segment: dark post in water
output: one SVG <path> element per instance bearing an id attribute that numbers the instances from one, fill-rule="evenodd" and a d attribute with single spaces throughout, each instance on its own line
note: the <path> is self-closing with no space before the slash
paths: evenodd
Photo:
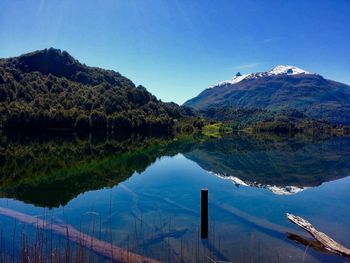
<path id="1" fill-rule="evenodd" d="M 208 238 L 208 189 L 201 189 L 201 238 L 204 239 Z"/>

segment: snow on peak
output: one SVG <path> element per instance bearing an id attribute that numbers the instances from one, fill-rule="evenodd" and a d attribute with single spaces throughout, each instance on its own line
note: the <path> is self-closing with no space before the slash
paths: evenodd
<path id="1" fill-rule="evenodd" d="M 287 75 L 305 74 L 309 74 L 311 73 L 304 70 L 294 66 L 282 65 L 280 65 L 275 67 L 267 73 L 270 75 L 289 74 Z"/>
<path id="2" fill-rule="evenodd" d="M 218 86 L 223 86 L 229 84 L 235 84 L 243 80 L 251 75 L 251 74 L 240 75 L 236 74 L 236 75 L 233 79 L 226 81 L 221 82 L 216 84 L 217 85 L 210 86 L 210 88 Z"/>
<path id="3" fill-rule="evenodd" d="M 224 86 L 230 84 L 235 84 L 247 79 L 256 79 L 262 77 L 280 75 L 284 74 L 287 75 L 308 74 L 313 74 L 309 72 L 294 66 L 282 65 L 278 65 L 269 71 L 265 72 L 261 72 L 242 75 L 242 74 L 238 72 L 231 80 L 221 82 L 215 85 L 208 87 L 211 88 L 220 86 Z"/>

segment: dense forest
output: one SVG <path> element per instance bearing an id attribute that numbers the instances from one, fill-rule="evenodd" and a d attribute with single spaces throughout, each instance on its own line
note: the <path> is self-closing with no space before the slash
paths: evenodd
<path id="1" fill-rule="evenodd" d="M 240 108 L 229 106 L 223 106 L 225 107 L 208 108 L 199 111 L 199 114 L 209 121 L 217 121 L 225 123 L 225 125 L 230 127 L 234 130 L 250 130 L 256 132 L 296 133 L 303 133 L 313 135 L 318 134 L 339 135 L 350 134 L 350 127 L 348 126 L 332 124 L 328 122 L 314 119 L 295 109 L 289 109 L 277 111 L 253 108 Z"/>
<path id="2" fill-rule="evenodd" d="M 174 103 L 164 103 L 150 93 L 142 86 L 135 86 L 133 82 L 117 72 L 87 66 L 77 61 L 65 51 L 51 48 L 30 53 L 14 58 L 0 59 L 0 128 L 21 130 L 66 129 L 73 129 L 81 131 L 102 130 L 108 130 L 113 132 L 144 131 L 158 132 L 172 129 L 175 119 L 185 114 L 191 114 L 191 110 L 181 107 Z"/>

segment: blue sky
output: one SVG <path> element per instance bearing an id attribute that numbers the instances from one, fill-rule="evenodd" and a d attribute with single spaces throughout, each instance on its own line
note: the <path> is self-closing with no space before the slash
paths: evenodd
<path id="1" fill-rule="evenodd" d="M 210 85 L 233 77 L 237 71 L 244 73 L 268 70 L 279 64 L 295 65 L 309 71 L 318 73 L 327 78 L 350 84 L 350 0 L 296 0 L 292 1 L 266 0 L 237 1 L 233 0 L 191 0 L 83 0 L 79 1 L 67 0 L 0 0 L 0 57 L 16 56 L 26 52 L 49 47 L 59 48 L 68 52 L 80 61 L 88 65 L 111 69 L 119 72 L 132 80 L 137 84 L 141 84 L 163 101 L 174 101 L 180 104 L 193 97 Z"/>

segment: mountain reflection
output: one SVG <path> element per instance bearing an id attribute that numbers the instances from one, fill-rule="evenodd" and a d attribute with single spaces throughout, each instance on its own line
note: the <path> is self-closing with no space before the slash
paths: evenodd
<path id="1" fill-rule="evenodd" d="M 96 135 L 81 139 L 72 134 L 67 136 L 34 137 L 2 138 L 0 159 L 1 164 L 0 175 L 0 196 L 15 198 L 38 206 L 55 207 L 66 204 L 72 199 L 81 193 L 106 187 L 111 187 L 128 178 L 135 172 L 141 173 L 158 158 L 165 155 L 171 156 L 177 153 L 176 147 L 179 143 L 171 138 L 144 137 L 140 135 L 134 135 L 127 138 L 113 138 Z"/>
<path id="2" fill-rule="evenodd" d="M 146 137 L 138 135 L 133 135 L 126 138 L 120 138 L 91 135 L 80 139 L 74 133 L 63 136 L 31 136 L 10 138 L 2 136 L 0 146 L 0 196 L 13 198 L 42 207 L 56 207 L 64 205 L 81 193 L 88 191 L 114 186 L 130 177 L 136 172 L 141 173 L 159 158 L 163 156 L 173 156 L 179 153 L 192 160 L 206 170 L 227 178 L 233 177 L 247 185 L 262 186 L 266 185 L 275 186 L 313 187 L 328 181 L 344 177 L 350 174 L 350 138 L 343 137 L 339 138 L 319 139 L 302 137 L 289 137 L 250 135 L 233 135 L 229 137 L 219 139 L 205 138 L 200 135 L 175 137 Z"/>
<path id="3" fill-rule="evenodd" d="M 186 153 L 185 156 L 199 164 L 205 170 L 210 171 L 224 178 L 231 177 L 235 183 L 261 187 L 268 186 L 274 193 L 279 193 L 281 187 L 287 188 L 284 191 L 298 191 L 306 187 L 312 187 L 317 186 L 325 182 L 341 178 L 350 175 L 350 138 L 344 137 L 321 139 L 302 137 L 285 137 L 235 136 L 213 141 L 209 141 L 196 147 L 193 151 Z"/>

